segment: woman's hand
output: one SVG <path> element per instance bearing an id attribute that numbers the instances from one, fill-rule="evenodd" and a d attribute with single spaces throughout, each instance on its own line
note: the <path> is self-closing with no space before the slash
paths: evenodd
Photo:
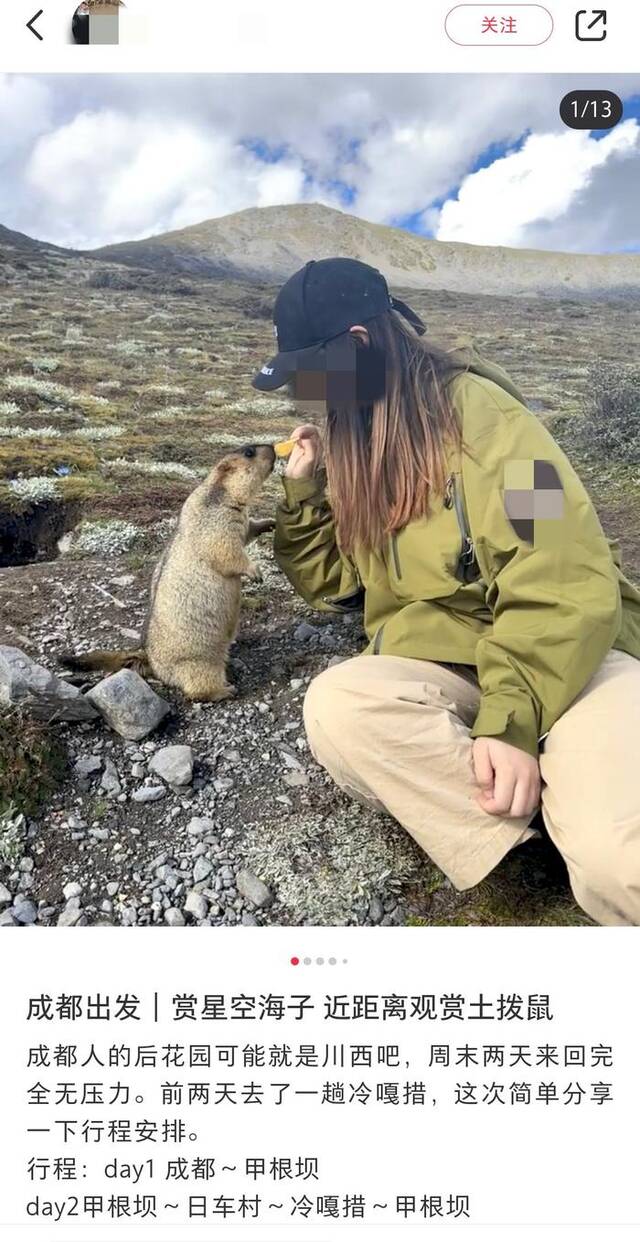
<path id="1" fill-rule="evenodd" d="M 472 756 L 476 781 L 480 789 L 476 799 L 481 808 L 489 814 L 515 818 L 533 814 L 539 805 L 541 789 L 541 780 L 538 760 L 526 752 L 495 738 L 481 737 L 474 740 Z"/>
<path id="2" fill-rule="evenodd" d="M 318 470 L 322 463 L 323 458 L 321 438 L 318 429 L 313 424 L 297 426 L 292 433 L 291 438 L 296 441 L 285 470 L 285 477 L 296 479 L 310 479 Z"/>

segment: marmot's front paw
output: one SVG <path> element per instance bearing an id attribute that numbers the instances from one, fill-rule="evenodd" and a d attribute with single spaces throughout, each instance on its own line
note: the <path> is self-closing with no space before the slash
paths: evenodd
<path id="1" fill-rule="evenodd" d="M 254 523 L 254 530 L 256 535 L 259 536 L 265 533 L 272 533 L 276 527 L 276 522 L 272 519 L 264 519 Z"/>

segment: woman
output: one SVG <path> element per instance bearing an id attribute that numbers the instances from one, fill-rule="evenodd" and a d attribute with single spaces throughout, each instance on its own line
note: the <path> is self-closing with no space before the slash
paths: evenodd
<path id="1" fill-rule="evenodd" d="M 640 925 L 640 795 L 637 776 L 640 729 L 640 595 L 622 575 L 589 499 L 566 457 L 502 370 L 472 355 L 445 354 L 420 340 L 425 328 L 406 305 L 390 297 L 384 277 L 367 265 L 341 258 L 308 264 L 280 290 L 274 315 L 279 352 L 253 381 L 263 391 L 291 384 L 295 396 L 327 411 L 325 441 L 313 424 L 297 427 L 277 519 L 275 547 L 277 562 L 309 605 L 337 612 L 362 605 L 369 644 L 363 654 L 326 671 L 312 682 L 305 700 L 305 723 L 313 754 L 344 790 L 398 819 L 459 890 L 474 886 L 515 846 L 534 833 L 530 823 L 540 805 L 551 838 L 565 858 L 575 898 L 594 921 L 609 925 Z"/>

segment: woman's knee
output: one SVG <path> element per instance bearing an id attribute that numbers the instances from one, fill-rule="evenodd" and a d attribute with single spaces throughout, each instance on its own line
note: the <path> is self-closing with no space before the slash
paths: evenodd
<path id="1" fill-rule="evenodd" d="M 613 827 L 602 825 L 602 837 L 596 842 L 592 840 L 585 846 L 578 849 L 578 859 L 583 873 L 591 884 L 618 889 L 634 886 L 640 895 L 640 820 L 634 835 L 627 840 L 619 838 Z"/>
<path id="2" fill-rule="evenodd" d="M 640 925 L 640 813 L 634 825 L 620 825 L 605 819 L 596 824 L 576 823 L 568 840 L 564 831 L 556 841 L 567 862 L 573 891 L 581 907 L 599 923 Z"/>
<path id="3" fill-rule="evenodd" d="M 345 729 L 352 729 L 358 715 L 357 698 L 350 690 L 348 666 L 353 662 L 349 660 L 326 670 L 313 679 L 306 692 L 303 709 L 304 724 L 311 748 L 316 757 L 324 738 L 335 744 L 345 737 Z"/>

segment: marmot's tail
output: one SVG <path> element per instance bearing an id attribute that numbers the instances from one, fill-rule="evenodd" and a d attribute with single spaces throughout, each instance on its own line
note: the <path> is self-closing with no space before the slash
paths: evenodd
<path id="1" fill-rule="evenodd" d="M 133 650 L 97 650 L 84 654 L 64 653 L 59 658 L 61 663 L 67 668 L 83 671 L 91 671 L 98 670 L 113 673 L 125 668 L 133 668 L 137 671 L 148 670 L 148 663 L 144 647 Z"/>

